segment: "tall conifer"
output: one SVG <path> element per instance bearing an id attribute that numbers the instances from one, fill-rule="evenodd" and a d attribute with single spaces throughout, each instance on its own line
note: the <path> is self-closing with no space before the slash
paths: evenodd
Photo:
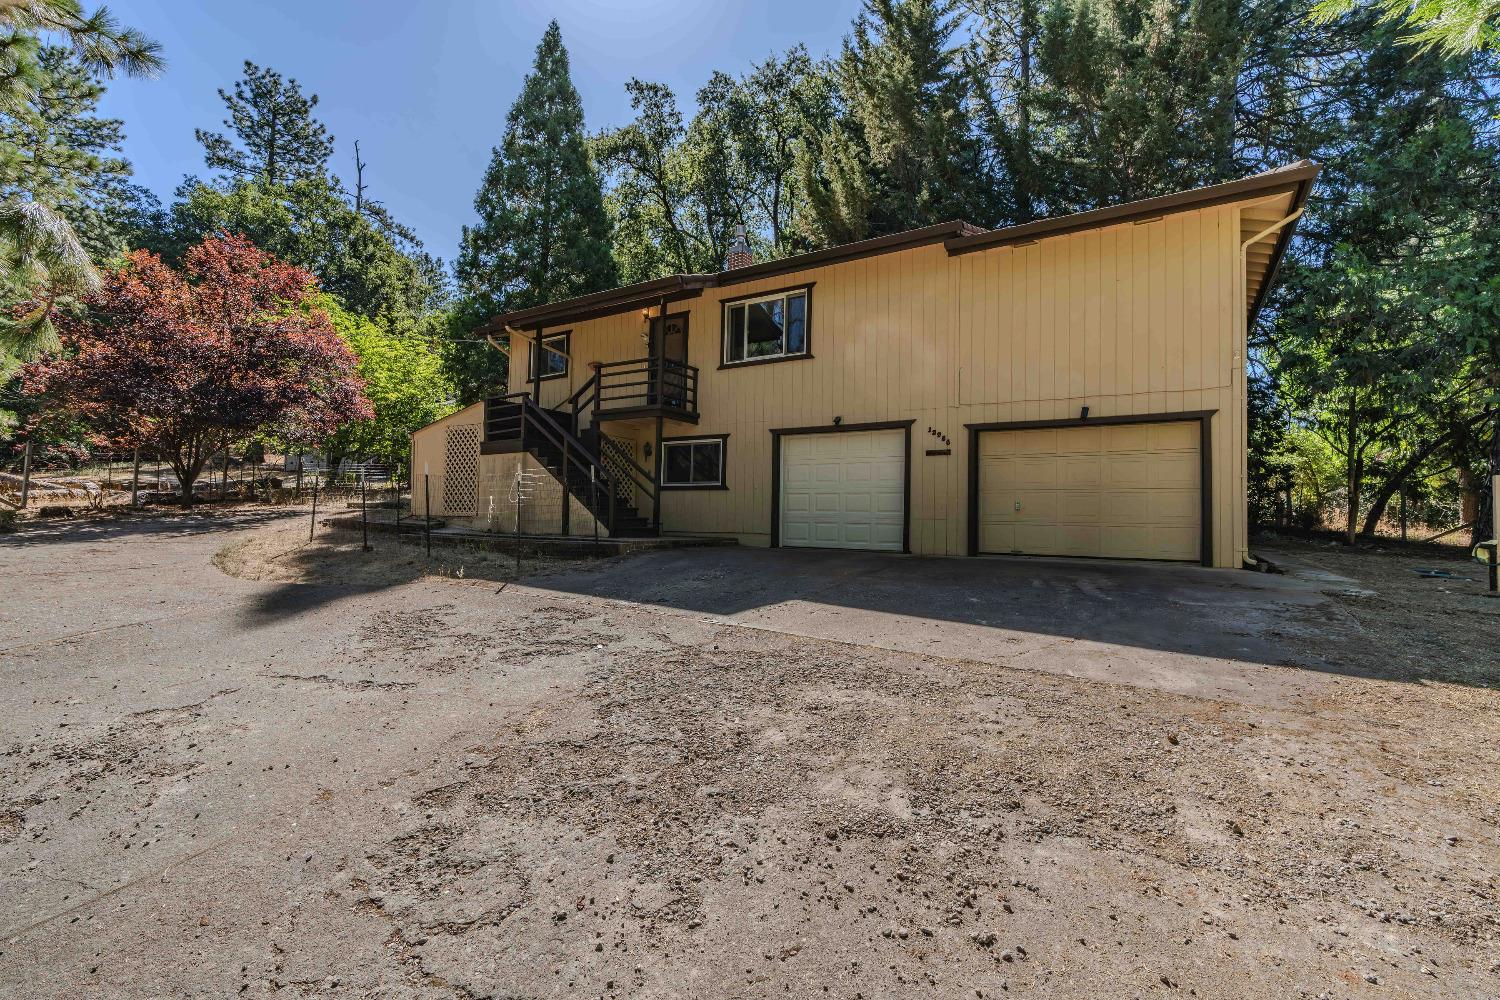
<path id="1" fill-rule="evenodd" d="M 868 0 L 833 72 L 844 102 L 843 112 L 822 143 L 803 157 L 803 181 L 809 192 L 813 237 L 821 243 L 839 243 L 973 215 L 988 215 L 982 151 L 966 110 L 973 81 L 953 40 L 961 22 L 957 0 Z"/>
<path id="2" fill-rule="evenodd" d="M 573 85 L 559 27 L 555 21 L 549 25 L 537 49 L 534 66 L 508 116 L 501 144 L 496 148 L 475 199 L 479 224 L 464 229 L 456 270 L 461 299 L 455 320 L 456 337 L 448 360 L 462 399 L 469 402 L 497 389 L 505 374 L 504 358 L 484 344 L 472 342 L 470 330 L 499 312 L 529 307 L 614 286 L 617 277 L 610 246 L 610 228 L 597 171 L 588 153 L 581 100 Z"/>

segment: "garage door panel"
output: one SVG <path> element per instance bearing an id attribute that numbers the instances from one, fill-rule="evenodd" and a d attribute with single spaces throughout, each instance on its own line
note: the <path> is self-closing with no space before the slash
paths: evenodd
<path id="1" fill-rule="evenodd" d="M 1149 449 L 1157 451 L 1183 450 L 1197 453 L 1198 447 L 1199 428 L 1192 422 L 1178 422 L 1174 423 L 1144 425 L 1149 428 Z"/>
<path id="2" fill-rule="evenodd" d="M 1064 455 L 1057 458 L 1056 484 L 1061 487 L 1096 487 L 1102 484 L 1103 468 L 1098 455 Z"/>
<path id="3" fill-rule="evenodd" d="M 1152 467 L 1152 476 L 1150 485 L 1154 488 L 1196 488 L 1201 478 L 1201 463 L 1197 450 L 1189 452 L 1177 452 L 1157 453 L 1159 457 Z"/>
<path id="4" fill-rule="evenodd" d="M 984 552 L 1012 552 L 1018 549 L 1015 534 L 1015 525 L 1011 523 L 1001 523 L 989 522 L 980 524 L 979 539 L 979 551 Z"/>
<path id="5" fill-rule="evenodd" d="M 1070 491 L 1057 494 L 1055 508 L 1057 520 L 1062 523 L 1099 523 L 1104 515 L 1103 495 L 1096 491 Z"/>
<path id="6" fill-rule="evenodd" d="M 1058 525 L 1055 544 L 1059 554 L 1074 556 L 1088 556 L 1098 551 L 1101 545 L 1101 529 L 1099 525 L 1077 524 Z"/>
<path id="7" fill-rule="evenodd" d="M 1178 422 L 986 432 L 979 436 L 979 550 L 988 552 L 1195 560 L 1200 554 L 1201 516 L 1199 425 L 1195 422 Z"/>
<path id="8" fill-rule="evenodd" d="M 905 477 L 905 434 L 902 430 L 794 435 L 786 435 L 781 439 L 782 493 L 779 540 L 782 545 L 900 550 L 903 546 Z"/>
<path id="9" fill-rule="evenodd" d="M 1113 425 L 1102 429 L 1104 432 L 1099 450 L 1109 453 L 1149 451 L 1151 447 L 1150 429 L 1148 425 Z"/>

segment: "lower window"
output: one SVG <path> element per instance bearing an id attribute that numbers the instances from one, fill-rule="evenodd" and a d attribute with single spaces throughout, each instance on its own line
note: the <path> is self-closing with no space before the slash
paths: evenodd
<path id="1" fill-rule="evenodd" d="M 668 440 L 662 442 L 662 462 L 661 485 L 665 487 L 686 488 L 723 488 L 725 484 L 724 475 L 725 437 Z"/>

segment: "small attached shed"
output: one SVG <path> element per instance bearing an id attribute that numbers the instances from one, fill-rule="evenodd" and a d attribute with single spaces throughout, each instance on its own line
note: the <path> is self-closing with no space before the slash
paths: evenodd
<path id="1" fill-rule="evenodd" d="M 569 496 L 566 516 L 561 482 L 530 453 L 482 454 L 484 403 L 479 401 L 412 433 L 411 455 L 412 513 L 440 518 L 447 524 L 501 533 L 517 531 L 529 535 L 592 535 L 596 529 L 592 514 L 577 498 Z M 602 525 L 598 533 L 608 535 Z"/>

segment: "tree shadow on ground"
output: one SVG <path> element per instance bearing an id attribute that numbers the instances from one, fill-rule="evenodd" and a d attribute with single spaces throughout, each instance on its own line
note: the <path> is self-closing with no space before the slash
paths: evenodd
<path id="1" fill-rule="evenodd" d="M 320 526 L 311 540 L 302 524 L 262 530 L 226 546 L 213 558 L 216 565 L 230 576 L 277 585 L 251 599 L 242 614 L 242 624 L 251 628 L 310 612 L 347 597 L 437 578 L 477 584 L 501 584 L 551 573 L 570 562 L 523 552 L 518 568 L 516 556 L 470 545 L 438 544 L 427 555 L 422 539 L 381 533 L 371 535 L 367 550 L 357 528 Z"/>
<path id="2" fill-rule="evenodd" d="M 1007 661 L 1034 654 L 1056 661 L 1141 662 L 1137 669 L 1173 671 L 1174 660 L 1131 652 L 1136 650 L 1226 661 L 1296 668 L 1413 683 L 1438 681 L 1485 687 L 1500 687 L 1500 670 L 1491 642 L 1500 604 L 1471 594 L 1437 605 L 1419 593 L 1423 582 L 1403 566 L 1385 573 L 1374 589 L 1361 584 L 1359 563 L 1339 567 L 1344 575 L 1313 579 L 1175 564 L 1025 557 L 933 558 L 834 550 L 715 548 L 650 552 L 625 561 L 565 570 L 535 584 L 549 590 L 667 607 L 796 634 L 925 650 L 941 655 Z"/>
<path id="3" fill-rule="evenodd" d="M 91 512 L 68 518 L 30 519 L 19 523 L 16 532 L 0 535 L 0 549 L 101 542 L 138 536 L 181 537 L 209 532 L 250 528 L 307 517 L 307 512 L 283 507 L 201 508 L 150 508 L 138 511 L 114 510 Z"/>

